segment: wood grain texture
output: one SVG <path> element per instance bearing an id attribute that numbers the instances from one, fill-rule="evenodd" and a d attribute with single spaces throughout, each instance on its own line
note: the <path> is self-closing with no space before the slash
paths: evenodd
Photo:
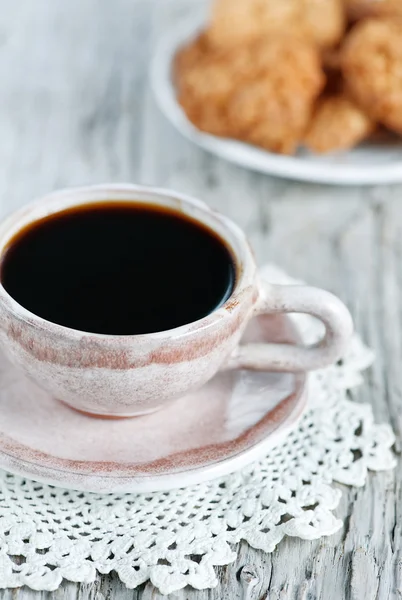
<path id="1" fill-rule="evenodd" d="M 294 275 L 334 292 L 347 302 L 354 315 L 358 331 L 377 352 L 377 360 L 354 399 L 371 403 L 377 420 L 390 422 L 396 431 L 400 453 L 402 406 L 402 187 L 341 188 L 294 183 L 256 174 L 230 165 L 203 152 L 184 140 L 158 112 L 147 86 L 147 69 L 154 42 L 167 26 L 191 10 L 191 0 L 18 0 L 0 0 L 0 207 L 3 214 L 41 194 L 60 186 L 107 181 L 131 181 L 161 185 L 196 195 L 235 219 L 247 231 L 260 262 L 275 261 Z M 400 463 L 395 471 L 370 476 L 364 489 L 342 488 L 343 496 L 336 513 L 346 524 L 339 534 L 312 543 L 287 538 L 271 556 L 239 543 L 237 563 L 219 569 L 219 587 L 201 592 L 187 589 L 170 596 L 180 600 L 366 600 L 402 598 L 401 478 L 402 471 Z M 29 589 L 9 590 L 0 593 L 1 600 L 155 600 L 163 597 L 149 583 L 134 591 L 125 589 L 114 574 L 99 578 L 92 586 L 65 582 L 56 593 L 35 592 Z"/>

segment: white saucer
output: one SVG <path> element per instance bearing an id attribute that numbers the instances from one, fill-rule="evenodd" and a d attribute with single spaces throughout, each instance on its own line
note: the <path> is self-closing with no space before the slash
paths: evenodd
<path id="1" fill-rule="evenodd" d="M 386 184 L 402 182 L 402 142 L 390 143 L 365 143 L 348 152 L 317 156 L 301 148 L 296 156 L 285 156 L 272 153 L 247 144 L 206 134 L 200 131 L 189 122 L 177 101 L 171 75 L 172 61 L 178 49 L 186 42 L 194 37 L 205 24 L 205 15 L 195 9 L 191 19 L 178 24 L 164 36 L 158 45 L 151 67 L 151 82 L 156 99 L 162 112 L 183 135 L 199 146 L 233 163 L 258 171 L 287 178 L 314 182 L 340 184 Z"/>
<path id="2" fill-rule="evenodd" d="M 146 492 L 169 489 L 197 483 L 230 473 L 263 456 L 294 427 L 306 404 L 306 378 L 303 374 L 259 373 L 241 371 L 221 373 L 202 388 L 150 415 L 135 418 L 113 420 L 93 418 L 72 410 L 37 387 L 0 355 L 0 468 L 39 481 L 72 489 L 99 492 Z M 259 317 L 251 322 L 245 336 L 248 341 L 299 343 L 299 336 L 292 321 L 285 315 Z"/>

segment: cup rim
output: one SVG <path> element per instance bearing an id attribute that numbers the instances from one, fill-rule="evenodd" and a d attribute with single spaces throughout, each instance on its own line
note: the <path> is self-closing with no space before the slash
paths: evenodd
<path id="1" fill-rule="evenodd" d="M 60 336 L 81 339 L 86 336 L 107 342 L 121 342 L 139 339 L 146 341 L 174 338 L 208 328 L 232 312 L 232 307 L 237 305 L 243 290 L 253 282 L 256 269 L 253 251 L 242 229 L 229 218 L 212 208 L 204 202 L 190 195 L 161 187 L 143 184 L 121 183 L 103 183 L 81 186 L 71 186 L 51 192 L 34 200 L 6 216 L 0 223 L 0 302 L 3 302 L 7 312 L 32 326 Z M 111 193 L 105 200 L 109 202 L 114 199 L 130 202 L 129 198 L 113 198 L 113 194 L 133 195 L 132 202 L 135 195 L 145 194 L 146 196 L 173 201 L 177 210 L 185 212 L 184 207 L 191 208 L 205 215 L 226 232 L 224 236 L 207 222 L 208 227 L 220 235 L 229 246 L 236 261 L 236 280 L 232 292 L 225 302 L 212 312 L 198 320 L 167 330 L 142 334 L 119 335 L 88 332 L 72 328 L 49 321 L 25 308 L 6 291 L 1 280 L 1 262 L 9 241 L 25 226 L 49 215 L 56 214 L 70 207 L 102 202 L 98 195 Z M 54 209 L 45 210 L 35 218 L 35 210 L 46 207 L 49 202 L 61 203 Z M 145 203 L 146 199 L 136 198 Z M 197 221 L 201 220 L 195 216 L 191 215 Z M 157 203 L 150 200 L 148 204 Z M 85 199 L 85 195 L 93 197 Z"/>

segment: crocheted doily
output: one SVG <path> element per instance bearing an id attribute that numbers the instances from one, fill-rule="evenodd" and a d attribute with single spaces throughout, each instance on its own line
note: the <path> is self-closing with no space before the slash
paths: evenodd
<path id="1" fill-rule="evenodd" d="M 114 570 L 130 589 L 149 579 L 164 595 L 188 585 L 201 589 L 215 586 L 217 582 L 214 566 L 228 564 L 236 558 L 233 545 L 243 538 L 253 547 L 271 553 L 286 534 L 310 540 L 335 533 L 343 525 L 332 513 L 342 493 L 331 485 L 333 481 L 356 486 L 364 485 L 368 470 L 392 469 L 395 462 L 390 448 L 395 440 L 389 425 L 374 425 L 370 405 L 349 401 L 348 390 L 362 382 L 361 373 L 373 360 L 372 352 L 355 336 L 348 353 L 339 364 L 311 375 L 309 405 L 297 428 L 264 459 L 230 476 L 185 489 L 142 495 L 101 495 L 64 490 L 0 472 L 0 587 L 13 587 L 25 585 L 37 590 L 55 590 L 64 578 L 78 582 L 92 582 L 97 572 L 106 573 Z M 296 320 L 307 343 L 315 342 L 322 334 L 322 326 L 307 315 L 296 315 Z M 295 281 L 273 267 L 263 269 L 263 276 L 274 282 L 291 283 Z"/>

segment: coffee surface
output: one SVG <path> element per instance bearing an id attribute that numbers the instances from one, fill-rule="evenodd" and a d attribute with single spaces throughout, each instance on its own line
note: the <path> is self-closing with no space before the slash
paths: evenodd
<path id="1" fill-rule="evenodd" d="M 197 320 L 211 313 L 228 299 L 233 289 L 236 273 L 235 264 L 231 252 L 222 240 L 211 230 L 173 210 L 146 204 L 121 202 L 107 202 L 86 205 L 66 210 L 33 223 L 20 231 L 11 241 L 3 257 L 1 267 L 1 282 L 8 293 L 20 304 L 33 313 L 49 321 L 77 330 L 94 333 L 120 335 L 142 334 L 168 330 Z"/>

